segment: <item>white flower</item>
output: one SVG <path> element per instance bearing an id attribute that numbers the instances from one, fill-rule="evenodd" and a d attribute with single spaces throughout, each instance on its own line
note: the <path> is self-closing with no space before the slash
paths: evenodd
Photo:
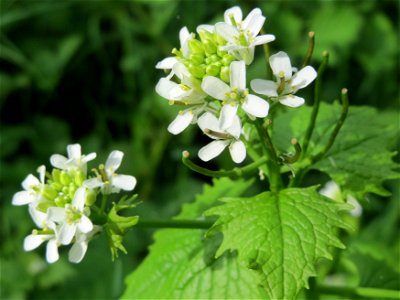
<path id="1" fill-rule="evenodd" d="M 272 97 L 272 99 L 276 98 L 281 104 L 291 107 L 297 107 L 303 105 L 305 101 L 303 98 L 293 95 L 295 93 L 300 89 L 305 87 L 311 83 L 316 77 L 317 73 L 311 66 L 307 66 L 298 71 L 293 74 L 293 69 L 291 65 L 290 59 L 286 53 L 281 51 L 271 56 L 269 60 L 273 73 L 277 80 L 276 82 L 268 80 L 258 79 L 251 80 L 251 88 L 257 93 Z"/>
<path id="2" fill-rule="evenodd" d="M 194 38 L 194 34 L 190 33 L 189 32 L 186 26 L 180 29 L 179 35 L 181 50 L 182 53 L 185 58 L 189 58 L 190 56 L 190 52 L 188 44 L 190 40 Z M 158 69 L 162 69 L 167 70 L 174 68 L 173 67 L 178 61 L 176 57 L 167 57 L 162 60 L 156 64 L 156 68 Z"/>
<path id="3" fill-rule="evenodd" d="M 124 190 L 129 191 L 133 190 L 136 184 L 136 178 L 132 176 L 128 175 L 123 175 L 115 173 L 115 172 L 119 167 L 122 161 L 123 156 L 123 152 L 115 150 L 111 152 L 106 162 L 104 167 L 100 169 L 101 174 L 94 178 L 89 179 L 84 181 L 83 185 L 89 188 L 101 188 L 104 194 L 114 193 L 118 193 L 121 189 Z"/>
<path id="4" fill-rule="evenodd" d="M 39 174 L 39 179 L 31 174 L 26 177 L 22 183 L 23 191 L 18 192 L 13 196 L 12 203 L 14 205 L 23 205 L 31 203 L 40 200 L 41 196 L 41 192 L 45 184 L 45 166 L 43 165 L 36 170 Z"/>
<path id="5" fill-rule="evenodd" d="M 217 119 L 213 114 L 206 112 L 199 118 L 198 123 L 199 126 L 204 133 L 215 140 L 199 150 L 198 155 L 203 161 L 208 161 L 221 154 L 224 149 L 229 145 L 229 151 L 233 161 L 236 163 L 240 163 L 246 158 L 246 149 L 244 143 L 240 140 L 241 128 L 240 120 L 238 116 L 234 116 L 233 121 L 231 126 L 225 130 L 223 130 L 219 127 L 219 123 Z"/>
<path id="6" fill-rule="evenodd" d="M 52 222 L 54 222 L 60 226 L 56 231 L 56 235 L 57 239 L 61 244 L 66 245 L 70 244 L 76 233 L 78 228 L 81 233 L 88 233 L 93 229 L 93 225 L 91 221 L 85 214 L 84 207 L 86 199 L 86 187 L 81 187 L 76 190 L 71 204 L 66 204 L 65 208 L 61 207 L 51 207 L 47 209 L 48 219 Z"/>
<path id="7" fill-rule="evenodd" d="M 190 108 L 180 112 L 173 122 L 168 126 L 168 131 L 173 134 L 179 134 L 191 124 L 196 122 L 196 117 L 202 112 L 205 103 L 204 100 L 206 95 L 199 87 L 195 80 L 185 66 L 181 63 L 176 63 L 173 67 L 173 71 L 170 73 L 175 75 L 180 79 L 181 83 L 179 84 L 171 80 L 171 76 L 160 79 L 156 86 L 156 92 L 161 96 L 176 104 L 190 105 Z"/>
<path id="8" fill-rule="evenodd" d="M 67 146 L 68 159 L 64 156 L 59 154 L 55 154 L 50 157 L 50 161 L 53 166 L 62 170 L 67 170 L 76 169 L 80 170 L 86 174 L 87 170 L 87 162 L 92 160 L 96 158 L 96 153 L 91 153 L 87 155 L 81 155 L 81 146 L 78 144 L 72 144 Z"/>
<path id="9" fill-rule="evenodd" d="M 39 233 L 35 230 L 33 233 L 25 237 L 23 247 L 25 251 L 31 251 L 37 248 L 43 243 L 47 241 L 46 252 L 46 259 L 48 263 L 52 263 L 56 262 L 59 258 L 58 248 L 59 244 L 57 240 L 56 236 L 54 232 L 56 225 L 52 222 L 46 222 L 46 226 L 42 227 L 49 233 Z"/>
<path id="10" fill-rule="evenodd" d="M 231 126 L 236 115 L 239 105 L 252 118 L 257 117 L 262 118 L 268 116 L 269 104 L 265 100 L 257 96 L 249 94 L 246 88 L 246 72 L 245 63 L 242 61 L 235 61 L 230 64 L 230 86 L 229 86 L 219 78 L 211 76 L 206 76 L 202 82 L 202 89 L 208 94 L 216 99 L 221 100 L 223 105 L 219 119 L 219 127 L 223 130 L 225 130 Z"/>
<path id="11" fill-rule="evenodd" d="M 88 233 L 83 233 L 78 230 L 77 231 L 75 237 L 75 241 L 71 248 L 70 249 L 68 254 L 68 258 L 70 262 L 77 263 L 81 262 L 85 255 L 88 247 L 88 244 L 90 240 L 93 236 L 94 235 L 101 230 L 101 226 L 98 226 L 94 225 L 93 230 Z"/>
<path id="12" fill-rule="evenodd" d="M 270 34 L 262 35 L 258 36 L 259 33 L 266 19 L 262 14 L 261 10 L 258 8 L 253 9 L 246 18 L 242 22 L 242 12 L 240 8 L 236 6 L 227 10 L 224 15 L 225 22 L 220 22 L 215 25 L 215 29 L 217 33 L 228 42 L 226 46 L 221 46 L 220 49 L 228 52 L 240 60 L 244 60 L 246 64 L 250 64 L 253 60 L 254 56 L 254 50 L 255 46 L 264 44 L 275 40 L 275 36 Z"/>

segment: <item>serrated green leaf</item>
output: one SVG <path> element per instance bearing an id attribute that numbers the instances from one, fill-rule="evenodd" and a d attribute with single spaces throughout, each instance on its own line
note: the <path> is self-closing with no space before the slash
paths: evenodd
<path id="1" fill-rule="evenodd" d="M 337 238 L 335 232 L 337 227 L 348 227 L 339 217 L 339 211 L 347 209 L 349 205 L 335 203 L 316 192 L 316 187 L 309 188 L 295 188 L 283 190 L 278 193 L 265 192 L 251 198 L 224 198 L 225 204 L 208 210 L 205 215 L 219 215 L 219 218 L 210 231 L 211 235 L 221 231 L 224 236 L 222 245 L 217 252 L 217 256 L 228 250 L 237 250 L 239 260 L 258 273 L 260 281 L 271 299 L 291 299 L 295 297 L 302 287 L 307 287 L 307 279 L 311 276 L 315 276 L 315 262 L 321 257 L 332 259 L 328 249 L 332 246 L 343 248 L 343 244 Z"/>
<path id="2" fill-rule="evenodd" d="M 163 229 L 158 231 L 155 235 L 155 242 L 150 249 L 150 253 L 139 267 L 126 279 L 127 288 L 121 299 L 246 299 L 259 299 L 264 297 L 256 283 L 256 274 L 239 264 L 235 253 L 227 253 L 216 260 L 214 257 L 222 237 L 217 235 L 211 238 L 204 238 L 204 230 Z M 215 180 L 213 186 L 206 185 L 202 194 L 196 197 L 196 201 L 190 204 L 186 204 L 177 219 L 195 218 L 201 215 L 203 211 L 215 203 L 220 197 L 232 195 L 240 195 L 250 186 L 252 182 L 242 180 L 234 181 L 225 178 L 219 180 Z"/>
<path id="3" fill-rule="evenodd" d="M 381 113 L 370 107 L 350 107 L 348 116 L 332 147 L 325 157 L 311 168 L 327 173 L 334 181 L 338 183 L 345 194 L 351 194 L 360 200 L 364 198 L 365 194 L 370 192 L 385 196 L 389 194 L 381 184 L 386 180 L 400 177 L 392 159 L 395 153 L 388 150 L 392 146 L 397 131 L 395 114 Z M 302 142 L 310 116 L 312 108 L 305 106 L 295 111 L 290 110 L 275 119 L 273 138 L 279 149 L 286 152 L 290 145 L 290 140 L 293 136 Z M 331 133 L 339 117 L 341 109 L 340 105 L 336 103 L 332 104 L 321 103 L 320 110 L 310 144 L 308 154 L 314 155 L 320 151 L 328 141 Z"/>

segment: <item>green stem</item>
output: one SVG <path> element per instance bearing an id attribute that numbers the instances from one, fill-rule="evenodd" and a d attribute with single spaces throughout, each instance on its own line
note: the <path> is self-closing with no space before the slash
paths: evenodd
<path id="1" fill-rule="evenodd" d="M 356 296 L 366 297 L 373 298 L 382 298 L 399 299 L 400 291 L 396 290 L 381 289 L 377 288 L 357 287 L 351 287 L 329 286 L 321 285 L 317 287 L 317 288 L 320 293 L 325 294 L 341 295 L 346 297 L 353 298 Z"/>
<path id="2" fill-rule="evenodd" d="M 237 167 L 231 170 L 226 171 L 224 170 L 214 171 L 216 170 L 210 170 L 206 168 L 199 166 L 193 162 L 189 159 L 190 154 L 187 150 L 182 153 L 182 161 L 187 167 L 196 172 L 207 176 L 214 177 L 241 177 L 246 174 L 250 173 L 266 162 L 268 158 L 263 157 L 256 161 L 244 167 L 240 168 Z"/>
<path id="3" fill-rule="evenodd" d="M 319 66 L 316 80 L 314 90 L 314 99 L 313 108 L 310 119 L 309 124 L 306 131 L 302 148 L 303 150 L 303 157 L 305 156 L 308 149 L 309 143 L 315 126 L 316 120 L 318 114 L 320 103 L 320 99 L 322 79 L 322 75 L 326 68 L 328 61 L 329 55 L 327 51 L 324 51 L 323 55 L 323 59 L 321 65 Z"/>
<path id="4" fill-rule="evenodd" d="M 142 219 L 140 218 L 138 223 L 134 226 L 140 228 L 170 228 L 193 229 L 206 229 L 210 228 L 213 224 L 214 222 L 202 220 L 150 220 Z"/>
<path id="5" fill-rule="evenodd" d="M 308 66 L 310 62 L 312 57 L 315 44 L 315 33 L 313 32 L 309 32 L 308 36 L 309 38 L 309 44 L 306 55 L 304 62 L 302 67 Z"/>
<path id="6" fill-rule="evenodd" d="M 265 60 L 266 62 L 266 79 L 272 79 L 272 72 L 269 61 L 270 54 L 270 50 L 268 44 L 267 42 L 267 44 L 263 44 L 263 48 Z M 267 33 L 263 30 L 265 29 L 261 29 L 261 34 L 265 34 Z"/>
<path id="7" fill-rule="evenodd" d="M 279 160 L 274 147 L 267 128 L 263 127 L 262 120 L 257 119 L 254 123 L 256 127 L 262 146 L 268 158 L 267 164 L 271 191 L 275 192 L 279 191 L 282 185 L 282 180 L 280 172 Z"/>
<path id="8" fill-rule="evenodd" d="M 347 96 L 348 90 L 344 88 L 343 88 L 341 92 L 342 111 L 339 119 L 330 137 L 328 142 L 322 151 L 311 158 L 312 163 L 314 163 L 318 161 L 323 158 L 330 149 L 334 143 L 335 140 L 340 130 L 344 123 L 348 113 L 349 104 L 348 99 L 348 94 Z"/>
<path id="9" fill-rule="evenodd" d="M 100 209 L 100 213 L 104 213 L 105 211 L 106 206 L 107 202 L 107 200 L 108 196 L 106 194 L 102 194 L 102 199 Z"/>

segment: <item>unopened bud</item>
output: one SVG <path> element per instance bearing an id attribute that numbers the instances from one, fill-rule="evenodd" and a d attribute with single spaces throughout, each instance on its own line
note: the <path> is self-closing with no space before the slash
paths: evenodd
<path id="1" fill-rule="evenodd" d="M 60 180 L 61 184 L 66 185 L 67 185 L 71 182 L 71 178 L 70 178 L 69 174 L 68 174 L 65 172 L 61 172 L 60 176 Z"/>
<path id="2" fill-rule="evenodd" d="M 221 68 L 220 77 L 223 81 L 228 82 L 230 81 L 229 72 L 229 68 L 228 66 L 224 66 Z"/>
<path id="3" fill-rule="evenodd" d="M 200 54 L 191 54 L 190 57 L 191 62 L 196 65 L 199 65 L 203 63 L 204 61 L 204 55 Z"/>
<path id="4" fill-rule="evenodd" d="M 215 64 L 211 64 L 213 65 L 208 65 L 206 68 L 206 74 L 212 76 L 218 76 L 218 75 L 220 72 L 220 67 L 219 67 Z"/>
<path id="5" fill-rule="evenodd" d="M 237 59 L 233 56 L 229 54 L 225 54 L 222 59 L 222 63 L 226 66 L 230 66 L 230 63 L 235 60 Z"/>
<path id="6" fill-rule="evenodd" d="M 212 41 L 208 40 L 207 40 L 203 42 L 205 52 L 207 53 L 205 54 L 210 54 L 208 55 L 215 54 L 217 51 L 217 47 Z"/>
<path id="7" fill-rule="evenodd" d="M 191 64 L 189 66 L 189 70 L 192 75 L 197 78 L 202 79 L 204 77 L 205 73 L 205 68 Z"/>
<path id="8" fill-rule="evenodd" d="M 195 39 L 191 39 L 188 43 L 189 48 L 191 53 L 194 54 L 203 54 L 204 56 L 204 47 L 202 43 L 198 40 Z"/>

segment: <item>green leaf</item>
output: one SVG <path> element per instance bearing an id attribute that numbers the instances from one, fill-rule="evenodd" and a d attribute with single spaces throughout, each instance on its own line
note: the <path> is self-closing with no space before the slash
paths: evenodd
<path id="1" fill-rule="evenodd" d="M 336 238 L 336 227 L 348 227 L 340 218 L 339 211 L 347 209 L 349 205 L 332 202 L 317 192 L 315 187 L 301 189 L 297 188 L 283 190 L 278 193 L 265 192 L 251 198 L 224 198 L 225 205 L 212 208 L 205 213 L 205 215 L 219 215 L 219 218 L 208 233 L 212 235 L 218 232 L 222 232 L 224 236 L 223 242 L 217 253 L 217 257 L 229 250 L 238 250 L 238 259 L 259 274 L 259 280 L 265 288 L 270 298 L 275 299 L 292 299 L 297 295 L 301 288 L 306 287 L 308 278 L 316 274 L 314 265 L 318 259 L 322 257 L 332 259 L 328 249 L 332 246 L 343 248 L 343 244 Z"/>
<path id="2" fill-rule="evenodd" d="M 221 237 L 217 235 L 211 238 L 204 238 L 204 230 L 163 229 L 156 232 L 155 237 L 155 242 L 150 249 L 150 253 L 138 268 L 126 278 L 127 288 L 121 299 L 234 299 L 259 299 L 263 297 L 262 291 L 256 286 L 256 274 L 237 263 L 236 253 L 227 253 L 215 260 L 215 253 L 220 243 Z M 203 211 L 213 205 L 220 197 L 240 195 L 250 186 L 252 182 L 243 180 L 235 181 L 225 178 L 214 181 L 214 186 L 205 186 L 203 193 L 197 197 L 194 203 L 186 204 L 177 219 L 195 218 L 201 215 Z"/>
<path id="3" fill-rule="evenodd" d="M 391 158 L 396 154 L 387 150 L 393 146 L 393 142 L 397 132 L 396 117 L 395 113 L 384 113 L 370 107 L 350 107 L 348 116 L 336 139 L 335 143 L 324 158 L 311 167 L 326 173 L 336 182 L 340 185 L 345 195 L 351 194 L 358 199 L 362 200 L 366 193 L 370 192 L 384 196 L 390 195 L 381 185 L 385 180 L 398 178 L 399 174 L 395 171 L 396 165 Z M 311 107 L 303 106 L 295 111 L 291 110 L 277 117 L 274 121 L 275 125 L 273 135 L 274 142 L 281 151 L 287 151 L 290 146 L 290 140 L 293 136 L 302 142 L 311 112 Z M 320 110 L 309 147 L 308 155 L 316 155 L 328 141 L 331 133 L 339 117 L 341 109 L 338 103 L 331 104 L 321 103 Z M 305 162 L 300 162 L 292 166 L 295 170 Z"/>

